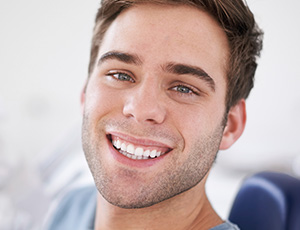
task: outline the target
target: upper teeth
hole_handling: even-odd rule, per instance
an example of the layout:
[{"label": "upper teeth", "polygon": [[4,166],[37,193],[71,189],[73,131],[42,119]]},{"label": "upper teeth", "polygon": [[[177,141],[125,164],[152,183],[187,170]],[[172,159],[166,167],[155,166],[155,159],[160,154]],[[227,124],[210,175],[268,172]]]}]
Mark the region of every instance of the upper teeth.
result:
[{"label": "upper teeth", "polygon": [[135,159],[146,159],[158,157],[164,154],[164,153],[155,149],[144,149],[141,147],[136,147],[132,144],[128,144],[118,139],[113,141],[113,144],[116,149],[121,150],[120,152],[124,155],[130,158]]}]

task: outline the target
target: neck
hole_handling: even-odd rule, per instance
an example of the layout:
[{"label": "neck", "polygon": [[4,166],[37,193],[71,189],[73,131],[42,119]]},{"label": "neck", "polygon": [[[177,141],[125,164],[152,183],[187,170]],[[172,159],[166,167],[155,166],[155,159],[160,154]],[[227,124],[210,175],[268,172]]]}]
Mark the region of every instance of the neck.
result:
[{"label": "neck", "polygon": [[195,187],[181,194],[153,206],[140,209],[123,209],[110,204],[100,195],[98,196],[97,213],[96,211],[95,228],[97,230],[104,230],[131,229],[129,230],[138,229],[150,229],[149,227],[154,230],[167,229],[176,229],[181,230],[188,229],[207,230],[223,222],[213,209],[210,204],[205,193],[204,184],[203,186],[202,182]]}]

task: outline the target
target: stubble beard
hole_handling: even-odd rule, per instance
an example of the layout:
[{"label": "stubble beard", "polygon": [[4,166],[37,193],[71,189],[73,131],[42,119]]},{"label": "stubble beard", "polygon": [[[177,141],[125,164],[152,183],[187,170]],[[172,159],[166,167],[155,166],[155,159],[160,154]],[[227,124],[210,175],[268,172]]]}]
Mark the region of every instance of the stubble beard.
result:
[{"label": "stubble beard", "polygon": [[[175,156],[158,175],[153,171],[153,180],[148,183],[142,183],[136,170],[122,169],[111,171],[107,168],[102,156],[106,152],[102,152],[101,144],[106,143],[105,134],[100,137],[99,133],[104,132],[103,127],[112,124],[116,127],[125,125],[112,121],[104,121],[99,123],[96,128],[98,132],[92,132],[92,127],[88,116],[84,116],[82,130],[82,137],[83,147],[87,161],[95,182],[97,189],[104,199],[110,203],[121,208],[131,209],[135,209],[148,207],[169,199],[186,191],[192,188],[202,181],[210,169],[215,160],[219,147],[221,141],[224,128],[223,122],[210,134],[202,137],[196,141],[187,155],[188,155],[184,162],[179,164],[175,159],[183,153],[175,149],[169,153]],[[125,184],[117,183],[122,177]],[[129,181],[126,187],[126,177]],[[131,186],[134,187],[134,191],[131,190]]]}]

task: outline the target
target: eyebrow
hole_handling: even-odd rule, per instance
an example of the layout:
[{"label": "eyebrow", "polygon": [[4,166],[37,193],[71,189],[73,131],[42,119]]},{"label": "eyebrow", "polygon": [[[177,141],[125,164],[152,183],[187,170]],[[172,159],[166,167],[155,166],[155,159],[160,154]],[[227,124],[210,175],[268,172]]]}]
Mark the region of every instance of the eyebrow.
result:
[{"label": "eyebrow", "polygon": [[165,69],[167,72],[179,75],[191,75],[195,76],[200,79],[203,80],[208,83],[209,87],[214,91],[215,91],[215,83],[213,79],[201,68],[200,67],[183,64],[177,63],[169,63],[162,69]]},{"label": "eyebrow", "polygon": [[98,66],[99,65],[108,60],[116,60],[129,64],[141,65],[142,64],[142,60],[138,56],[133,54],[116,51],[111,51],[106,53],[101,56],[98,62]]},{"label": "eyebrow", "polygon": [[[162,69],[167,72],[170,73],[178,75],[191,75],[195,76],[200,79],[205,81],[214,92],[215,90],[215,83],[213,79],[201,68],[196,66],[194,66],[178,63],[171,62],[163,66]],[[100,58],[98,62],[98,65],[100,65],[108,60],[116,60],[129,64],[142,65],[143,62],[141,58],[137,55],[118,51],[110,51],[108,52],[103,54]]]}]

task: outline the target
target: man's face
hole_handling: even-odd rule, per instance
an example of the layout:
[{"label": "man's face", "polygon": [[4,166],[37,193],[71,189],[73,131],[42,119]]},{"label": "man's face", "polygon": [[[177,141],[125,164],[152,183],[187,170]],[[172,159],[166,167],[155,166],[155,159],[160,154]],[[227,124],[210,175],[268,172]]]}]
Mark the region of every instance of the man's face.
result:
[{"label": "man's face", "polygon": [[185,6],[172,6],[138,5],[123,12],[111,25],[105,35],[99,52],[97,64],[89,80],[84,98],[83,145],[88,163],[99,191],[106,200],[115,205],[126,208],[138,208],[145,207],[158,203],[190,189],[199,183],[209,170],[215,158],[222,138],[224,126],[226,83],[226,67],[228,59],[228,46],[225,33],[209,15],[199,10]]}]

